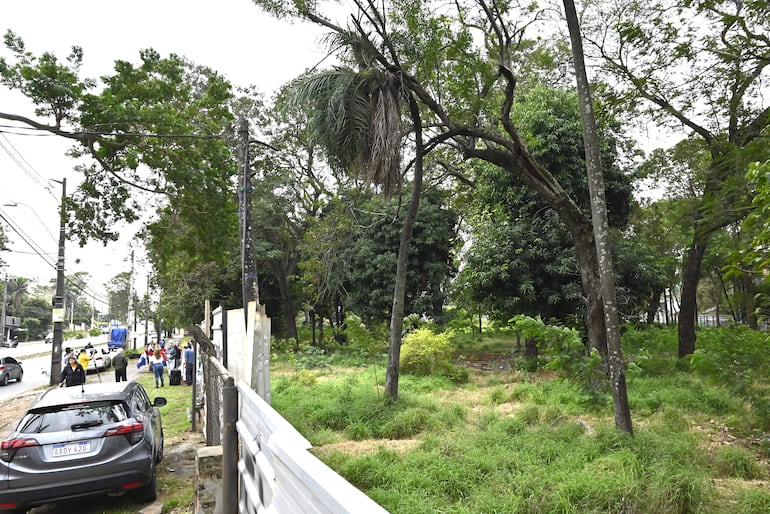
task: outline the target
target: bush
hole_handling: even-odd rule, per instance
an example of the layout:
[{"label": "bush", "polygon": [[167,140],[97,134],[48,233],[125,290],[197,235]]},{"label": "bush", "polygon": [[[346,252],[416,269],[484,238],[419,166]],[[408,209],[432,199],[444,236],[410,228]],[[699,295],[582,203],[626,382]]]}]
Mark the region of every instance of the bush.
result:
[{"label": "bush", "polygon": [[450,341],[452,334],[448,333],[435,334],[428,329],[420,328],[406,335],[401,349],[400,362],[401,370],[405,373],[410,373],[416,375],[431,375],[435,374],[446,375],[450,374],[453,367],[453,360],[454,348]]}]

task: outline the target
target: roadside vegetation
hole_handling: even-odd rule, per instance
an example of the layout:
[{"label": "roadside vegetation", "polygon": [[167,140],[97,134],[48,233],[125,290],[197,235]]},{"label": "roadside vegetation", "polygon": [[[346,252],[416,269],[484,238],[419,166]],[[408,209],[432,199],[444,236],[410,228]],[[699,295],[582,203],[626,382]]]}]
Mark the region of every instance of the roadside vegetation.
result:
[{"label": "roadside vegetation", "polygon": [[[434,334],[428,326],[406,335],[402,355],[401,393],[397,402],[388,402],[383,392],[386,343],[348,339],[322,349],[305,347],[297,355],[290,344],[273,354],[273,406],[309,439],[320,458],[393,514],[450,512],[459,513],[635,512],[640,513],[718,512],[751,513],[770,511],[767,393],[767,335],[740,327],[699,329],[699,348],[691,358],[678,359],[676,328],[625,328],[623,342],[628,365],[629,396],[636,429],[635,436],[624,435],[614,427],[612,399],[597,371],[601,361],[583,352],[577,334],[566,328],[549,327],[532,318],[519,318],[503,329],[489,329],[481,336],[464,331]],[[523,353],[523,333],[537,342],[538,356],[527,360]],[[448,346],[453,362],[445,360]]]}]

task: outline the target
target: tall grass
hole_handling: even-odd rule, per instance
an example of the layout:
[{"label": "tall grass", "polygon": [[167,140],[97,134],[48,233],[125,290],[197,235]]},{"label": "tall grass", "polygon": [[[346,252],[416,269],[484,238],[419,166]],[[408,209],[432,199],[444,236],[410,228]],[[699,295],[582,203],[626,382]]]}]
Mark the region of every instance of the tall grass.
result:
[{"label": "tall grass", "polygon": [[[473,372],[470,382],[459,385],[441,377],[401,375],[398,402],[387,403],[382,396],[383,361],[355,367],[340,365],[344,359],[318,373],[317,381],[303,380],[297,370],[279,365],[273,376],[273,405],[316,446],[317,455],[393,514],[434,513],[600,513],[765,512],[769,504],[767,450],[760,445],[740,445],[738,440],[720,438],[723,431],[751,425],[756,428],[754,407],[741,393],[740,385],[722,379],[728,371],[709,372],[676,358],[676,335],[669,329],[627,330],[623,340],[627,358],[633,364],[628,393],[635,425],[634,438],[615,430],[610,395],[588,393],[581,384],[552,372]],[[717,361],[728,358],[723,345],[736,345],[735,334],[723,336],[702,336],[704,349]],[[483,340],[479,353],[488,353],[493,348],[511,353],[516,337],[505,333]],[[460,351],[469,354],[474,348],[469,334],[461,334]],[[752,358],[761,359],[749,370],[762,369],[768,358],[751,351]],[[756,373],[755,389],[764,384]],[[351,452],[347,442],[356,442],[356,450]],[[413,444],[398,444],[408,438]]]}]

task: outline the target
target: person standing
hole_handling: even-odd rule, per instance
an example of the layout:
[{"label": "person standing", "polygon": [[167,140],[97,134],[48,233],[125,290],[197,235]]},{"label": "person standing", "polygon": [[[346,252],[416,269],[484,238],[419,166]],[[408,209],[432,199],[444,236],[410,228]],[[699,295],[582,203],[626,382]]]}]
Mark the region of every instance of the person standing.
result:
[{"label": "person standing", "polygon": [[84,384],[86,381],[86,374],[84,369],[73,356],[68,359],[68,365],[64,367],[61,373],[59,383],[60,387],[64,383],[67,387]]},{"label": "person standing", "polygon": [[185,345],[185,349],[183,353],[183,360],[185,372],[185,382],[187,386],[192,385],[193,381],[193,374],[195,362],[195,354],[190,343],[189,342]]},{"label": "person standing", "polygon": [[70,357],[75,358],[76,358],[73,349],[69,347],[65,348],[65,349],[61,364],[62,368],[63,368],[68,365]]},{"label": "person standing", "polygon": [[77,358],[77,361],[80,365],[83,370],[87,370],[88,369],[88,365],[91,359],[91,357],[87,354],[86,349],[81,349],[79,354]]},{"label": "person standing", "polygon": [[150,358],[150,368],[154,374],[156,388],[159,387],[160,382],[160,387],[164,387],[164,362],[161,353],[156,351]]},{"label": "person standing", "polygon": [[118,348],[117,353],[112,360],[112,364],[114,368],[116,382],[127,381],[127,373],[128,359],[124,352],[122,348]]}]

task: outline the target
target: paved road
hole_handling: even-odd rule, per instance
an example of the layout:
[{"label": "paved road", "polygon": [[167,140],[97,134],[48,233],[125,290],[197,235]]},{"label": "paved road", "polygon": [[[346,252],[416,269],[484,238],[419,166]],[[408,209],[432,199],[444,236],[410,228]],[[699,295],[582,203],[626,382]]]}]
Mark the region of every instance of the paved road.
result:
[{"label": "paved road", "polygon": [[[18,348],[0,348],[0,355],[13,357],[22,362],[24,373],[22,382],[11,381],[6,387],[0,387],[0,402],[29,392],[36,389],[43,389],[48,386],[50,382],[49,373],[51,365],[51,356],[52,346],[41,341],[19,343]],[[70,347],[78,350],[86,345],[90,341],[97,350],[106,349],[106,341],[105,336],[98,336],[88,339],[68,340],[63,343],[63,348]],[[114,370],[110,368],[104,372],[97,374],[88,374],[88,381],[114,381]],[[133,379],[139,370],[131,362],[127,369],[127,376],[129,380]]]}]

